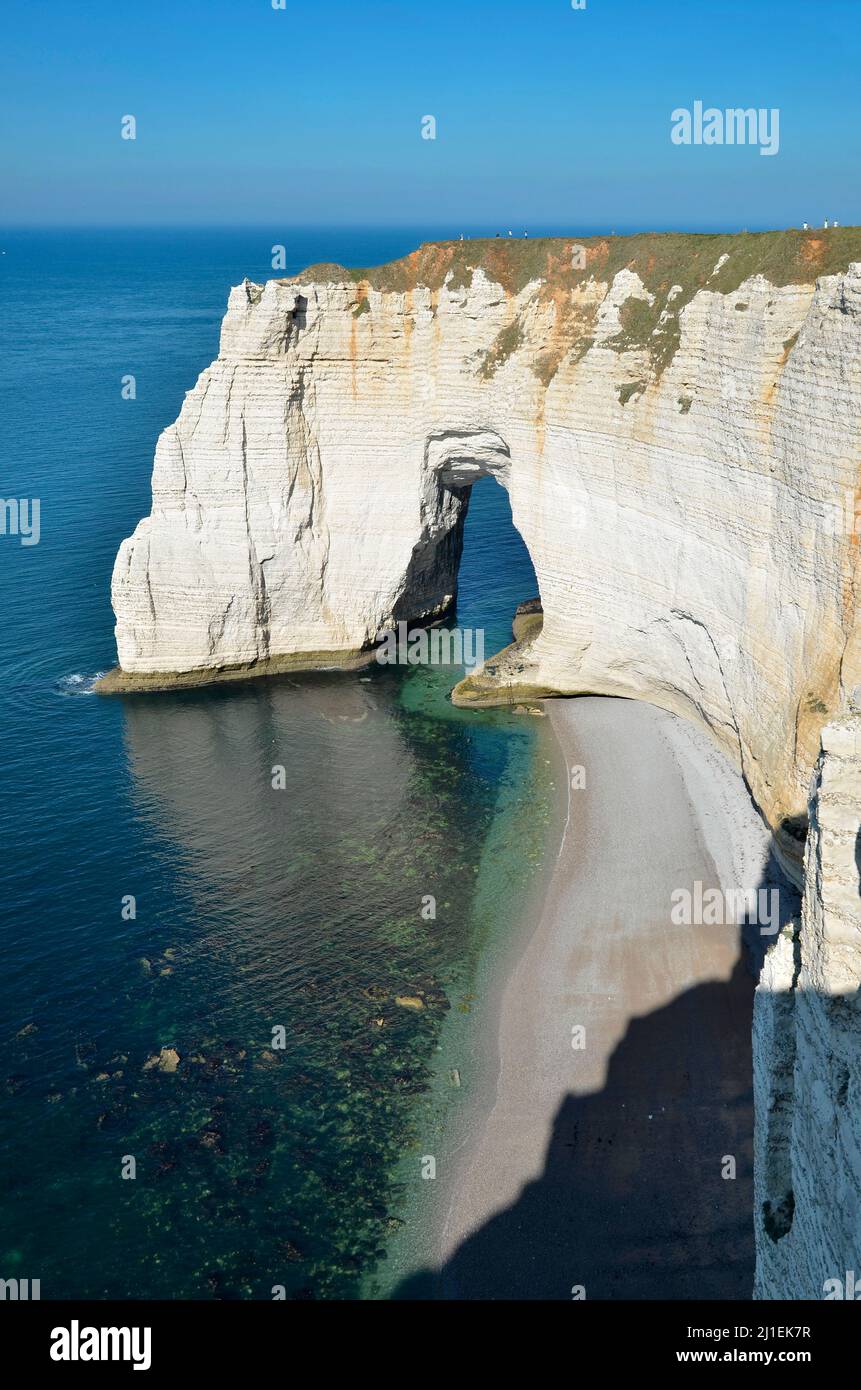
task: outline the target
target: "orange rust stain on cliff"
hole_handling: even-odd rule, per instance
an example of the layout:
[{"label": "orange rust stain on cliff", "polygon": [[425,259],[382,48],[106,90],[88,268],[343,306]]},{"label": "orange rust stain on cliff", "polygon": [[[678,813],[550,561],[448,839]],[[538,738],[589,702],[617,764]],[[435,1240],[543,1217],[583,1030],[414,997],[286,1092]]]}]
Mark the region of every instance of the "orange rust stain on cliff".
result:
[{"label": "orange rust stain on cliff", "polygon": [[450,243],[430,243],[410,255],[407,259],[410,267],[412,285],[413,289],[420,283],[442,284],[453,260],[454,248]]},{"label": "orange rust stain on cliff", "polygon": [[839,645],[838,655],[814,656],[805,673],[806,692],[800,696],[796,710],[794,753],[795,762],[809,768],[815,762],[820,746],[822,729],[839,703],[840,673],[843,647]]},{"label": "orange rust stain on cliff", "polygon": [[805,264],[810,267],[814,267],[821,263],[824,254],[825,244],[823,238],[814,238],[810,237],[804,241],[801,248],[801,257]]},{"label": "orange rust stain on cliff", "polygon": [[420,247],[406,256],[403,262],[407,284],[411,287],[415,286],[423,276],[422,259],[422,248]]},{"label": "orange rust stain on cliff", "polygon": [[404,324],[405,346],[408,354],[411,347],[412,338],[415,328],[414,301],[414,291],[411,287],[405,293],[404,316]]},{"label": "orange rust stain on cliff", "polygon": [[[775,364],[775,375],[760,394],[760,398],[763,404],[771,410],[774,406],[774,397],[781,380],[784,369],[794,346],[794,341],[791,337],[784,346]],[[770,435],[771,423],[769,420],[768,429]]]},{"label": "orange rust stain on cliff", "polygon": [[439,363],[439,355],[441,336],[441,327],[439,317],[439,308],[440,292],[438,288],[431,292],[431,309],[432,317],[431,340],[431,361],[432,379],[435,385],[438,379]]},{"label": "orange rust stain on cliff", "polygon": [[850,536],[850,548],[857,552],[859,545],[859,529],[861,529],[861,486],[856,486],[853,495],[853,519],[852,530]]},{"label": "orange rust stain on cliff", "polygon": [[496,243],[489,248],[485,258],[487,266],[488,278],[502,285],[506,292],[506,296],[510,298],[509,283],[509,258],[506,248],[500,243]]},{"label": "orange rust stain on cliff", "polygon": [[555,313],[551,333],[551,337],[558,337],[561,332],[565,312],[571,305],[571,295],[569,290],[554,285],[551,292]]},{"label": "orange rust stain on cliff", "polygon": [[861,486],[857,485],[853,491],[851,526],[845,501],[840,508],[838,524],[849,532],[848,537],[847,565],[842,578],[842,624],[845,631],[849,631],[853,624],[858,600],[859,534],[861,527]]},{"label": "orange rust stain on cliff", "polygon": [[594,262],[600,267],[608,260],[610,252],[610,242],[604,239],[586,248],[586,256],[587,266]]},{"label": "orange rust stain on cliff", "polygon": [[571,297],[569,292],[557,286],[550,288],[550,299],[553,305],[553,311],[549,334],[546,343],[545,351],[542,355],[554,363],[554,374],[566,351],[565,331],[567,319],[571,311]]},{"label": "orange rust stain on cliff", "polygon": [[580,243],[572,241],[556,254],[552,248],[548,249],[546,258],[545,279],[549,282],[557,282],[570,280],[573,259],[575,248],[579,247]]},{"label": "orange rust stain on cliff", "polygon": [[[769,411],[773,411],[775,394],[780,383],[783,371],[794,345],[793,339],[788,339],[775,363],[775,374],[760,392],[760,400]],[[772,421],[770,418],[766,427],[767,435],[770,440]]]},{"label": "orange rust stain on cliff", "polygon": [[351,310],[350,340],[349,349],[351,368],[351,389],[352,399],[356,400],[358,395],[357,380],[359,315],[357,311],[362,302],[367,299],[369,292],[369,282],[366,278],[357,282],[356,293],[356,298]]},{"label": "orange rust stain on cliff", "polygon": [[550,387],[566,358],[574,351],[581,348],[593,329],[596,310],[596,305],[591,302],[584,304],[582,295],[575,290],[567,290],[558,285],[547,288],[542,295],[542,302],[553,306],[550,327],[533,364],[533,370],[546,389]]},{"label": "orange rust stain on cliff", "polygon": [[538,399],[536,411],[535,424],[536,447],[538,460],[542,461],[544,456],[546,440],[546,389],[540,389],[538,393]]},{"label": "orange rust stain on cliff", "polygon": [[537,455],[539,462],[543,461],[546,443],[546,425],[547,395],[550,382],[565,352],[563,337],[565,312],[568,306],[569,295],[564,291],[555,287],[552,292],[553,312],[550,329],[542,359],[552,365],[552,371],[545,380],[537,379],[537,400],[535,426]]}]

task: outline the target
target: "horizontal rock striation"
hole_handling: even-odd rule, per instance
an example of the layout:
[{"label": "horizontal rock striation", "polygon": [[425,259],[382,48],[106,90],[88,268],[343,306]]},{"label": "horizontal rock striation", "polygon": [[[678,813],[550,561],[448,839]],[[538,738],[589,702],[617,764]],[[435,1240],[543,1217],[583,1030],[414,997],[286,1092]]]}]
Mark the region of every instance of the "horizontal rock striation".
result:
[{"label": "horizontal rock striation", "polygon": [[361,660],[381,630],[402,619],[427,622],[453,607],[469,486],[482,476],[494,476],[510,493],[513,516],[534,561],[545,617],[537,640],[492,675],[498,694],[583,691],[642,697],[704,723],[738,764],[798,878],[807,788],[823,722],[845,707],[846,692],[861,678],[855,605],[861,413],[861,230],[823,232],[435,244],[374,272],[322,266],[296,277],[232,290],[217,359],[202,375],[155,449],[152,513],[120,547],[112,582],[120,669],[102,688],[130,688]]},{"label": "horizontal rock striation", "polygon": [[776,855],[800,885],[811,777],[816,763],[802,925],[780,937],[766,961],[756,1007],[758,1294],[821,1298],[824,1280],[861,1267],[859,1248],[858,1054],[854,998],[860,966],[857,717],[846,714],[861,673],[857,600],[861,511],[861,228],[732,236],[658,236],[428,244],[404,260],[370,271],[318,266],[293,279],[241,284],[231,292],[218,358],[202,375],[156,447],[150,515],[120,547],[113,578],[119,669],[102,681],[102,690],[144,689],[370,659],[380,632],[400,621],[431,622],[453,609],[469,487],[484,476],[502,483],[536,569],[543,617],[520,622],[517,642],[457,689],[464,704],[590,692],[647,699],[706,727],[739,768],[774,835]]},{"label": "horizontal rock striation", "polygon": [[805,882],[801,923],[787,927],[767,956],[755,997],[753,1050],[756,1114],[755,1171],[758,1296],[800,1299],[857,1298],[861,1293],[847,1287],[847,1270],[861,1279],[861,1037],[861,892],[861,716],[855,714],[829,725],[822,734],[822,751],[816,767],[805,861]]}]

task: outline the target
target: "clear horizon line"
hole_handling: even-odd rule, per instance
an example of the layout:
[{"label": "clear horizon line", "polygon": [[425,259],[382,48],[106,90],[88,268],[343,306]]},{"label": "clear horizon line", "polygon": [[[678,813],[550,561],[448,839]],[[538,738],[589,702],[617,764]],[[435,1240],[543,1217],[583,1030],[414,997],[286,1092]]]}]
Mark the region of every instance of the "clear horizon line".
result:
[{"label": "clear horizon line", "polygon": [[[0,232],[179,232],[230,232],[275,230],[316,231],[434,231],[447,232],[452,229],[452,240],[462,233],[484,234],[484,229],[492,227],[500,231],[500,236],[508,239],[508,224],[506,220],[470,223],[419,221],[344,222],[336,221],[302,222],[272,221],[254,222],[0,222]],[[553,228],[567,225],[571,232],[598,235],[664,234],[668,233],[709,234],[803,230],[802,223],[782,224],[752,222],[743,227],[735,223],[681,224],[629,224],[618,222],[613,230],[605,223],[564,223],[555,221],[537,222],[525,230],[529,234],[568,235],[569,231],[554,233]],[[861,223],[843,222],[836,229],[845,230],[860,227]],[[524,239],[524,229],[513,233],[512,240]],[[825,230],[817,223],[811,223],[807,230]]]}]

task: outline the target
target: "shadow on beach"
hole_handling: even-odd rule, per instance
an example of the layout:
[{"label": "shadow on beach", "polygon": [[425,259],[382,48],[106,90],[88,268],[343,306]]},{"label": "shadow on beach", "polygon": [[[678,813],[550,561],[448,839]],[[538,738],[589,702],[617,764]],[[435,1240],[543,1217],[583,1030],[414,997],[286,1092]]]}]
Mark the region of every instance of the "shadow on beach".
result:
[{"label": "shadow on beach", "polygon": [[[567,1096],[557,1110],[541,1178],[524,1186],[517,1200],[466,1238],[441,1270],[425,1270],[403,1281],[393,1296],[398,1299],[458,1299],[571,1300],[582,1285],[587,1299],[751,1299],[754,1279],[753,1104],[751,1027],[754,984],[767,943],[756,926],[744,923],[740,958],[729,981],[700,984],[647,1016],[633,1019],[611,1057],[603,1090],[594,1094]],[[781,894],[781,927],[793,914],[798,896]],[[724,1177],[728,1156],[735,1160],[735,1178]],[[775,886],[771,869],[762,882]]]}]

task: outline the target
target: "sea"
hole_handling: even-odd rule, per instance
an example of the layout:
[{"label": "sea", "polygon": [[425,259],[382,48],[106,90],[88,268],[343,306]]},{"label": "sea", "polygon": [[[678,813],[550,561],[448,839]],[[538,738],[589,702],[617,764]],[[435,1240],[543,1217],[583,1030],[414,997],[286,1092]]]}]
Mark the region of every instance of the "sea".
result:
[{"label": "sea", "polygon": [[[544,861],[555,793],[548,721],[506,710],[461,711],[449,702],[460,668],[388,667],[263,679],[192,691],[106,698],[93,692],[95,678],[116,663],[109,582],[117,546],[149,509],[153,446],[216,351],[229,287],[329,260],[351,266],[381,263],[410,252],[436,229],[76,230],[0,232],[2,499],[19,501],[19,531],[39,516],[31,534],[0,535],[2,761],[0,943],[0,1278],[39,1279],[42,1299],[315,1299],[388,1297],[429,1239],[435,1205],[422,1197],[444,1179],[448,1155],[481,1103],[478,1069],[483,993],[518,930]],[[510,641],[513,609],[539,591],[502,487],[488,479],[474,487],[466,527],[457,624],[484,630],[488,654]],[[286,262],[273,270],[273,248],[282,244]]]}]

